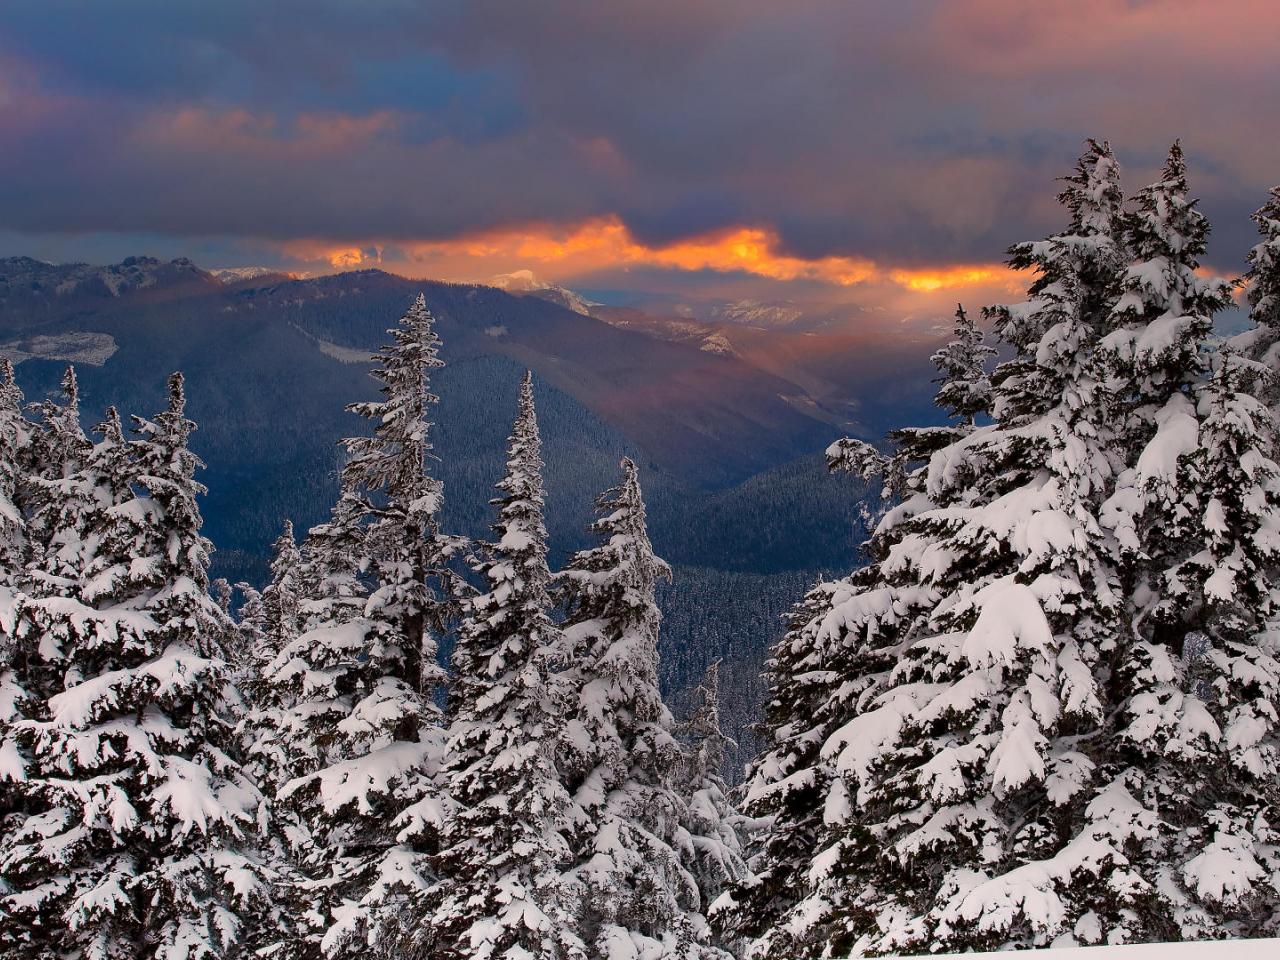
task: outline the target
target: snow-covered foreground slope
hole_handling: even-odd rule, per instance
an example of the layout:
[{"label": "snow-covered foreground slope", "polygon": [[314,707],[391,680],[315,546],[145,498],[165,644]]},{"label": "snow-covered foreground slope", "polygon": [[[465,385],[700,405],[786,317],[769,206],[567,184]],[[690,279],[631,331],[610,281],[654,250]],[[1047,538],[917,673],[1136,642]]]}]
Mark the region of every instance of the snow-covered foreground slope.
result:
[{"label": "snow-covered foreground slope", "polygon": [[[1070,948],[1035,951],[1020,954],[1038,953],[1053,960],[1272,960],[1280,956],[1280,939],[1259,939],[1255,940],[1212,941]],[[967,955],[973,957],[1009,957],[1009,952]]]}]

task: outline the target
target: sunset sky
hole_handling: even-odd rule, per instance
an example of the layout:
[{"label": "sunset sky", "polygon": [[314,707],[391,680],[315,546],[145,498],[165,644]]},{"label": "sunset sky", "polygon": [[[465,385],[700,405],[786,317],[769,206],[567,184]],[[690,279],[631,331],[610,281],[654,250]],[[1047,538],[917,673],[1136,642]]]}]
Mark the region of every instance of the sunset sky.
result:
[{"label": "sunset sky", "polygon": [[1220,273],[1238,270],[1254,235],[1248,217],[1280,175],[1275,119],[1280,87],[1280,9],[1273,3],[1112,2],[756,2],[749,0],[470,2],[95,2],[8,0],[0,6],[0,254],[108,262],[135,253],[190,257],[205,266],[271,265],[312,273],[375,266],[417,277],[480,281],[518,268],[586,291],[635,290],[681,297],[837,302],[901,316],[939,310],[956,300],[1006,299],[1014,288],[999,261],[1007,244],[1058,228],[1054,178],[1068,172],[1085,136],[1111,139],[1125,168],[1127,191],[1151,180],[1171,140],[1181,136],[1192,165],[1193,187],[1216,225],[1209,262]]}]

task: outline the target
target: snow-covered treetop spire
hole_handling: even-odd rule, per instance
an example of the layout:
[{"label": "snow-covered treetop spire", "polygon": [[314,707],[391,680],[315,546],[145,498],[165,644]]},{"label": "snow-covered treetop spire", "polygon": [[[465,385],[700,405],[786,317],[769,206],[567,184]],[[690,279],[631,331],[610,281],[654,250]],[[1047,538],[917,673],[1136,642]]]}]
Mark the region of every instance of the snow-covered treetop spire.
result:
[{"label": "snow-covered treetop spire", "polygon": [[1203,370],[1202,348],[1212,326],[1213,314],[1230,304],[1230,283],[1198,276],[1199,258],[1205,251],[1210,228],[1207,218],[1197,209],[1198,201],[1189,197],[1186,166],[1180,143],[1173,143],[1159,180],[1139,191],[1135,198],[1136,209],[1128,220],[1127,240],[1134,259],[1121,280],[1121,294],[1111,313],[1112,330],[1103,341],[1112,389],[1138,403],[1163,401],[1195,380]]},{"label": "snow-covered treetop spire", "polygon": [[292,520],[284,519],[282,531],[272,545],[271,581],[262,594],[265,618],[266,647],[260,659],[265,663],[270,662],[291,641],[301,632],[300,603],[300,576],[302,558],[296,542]]},{"label": "snow-covered treetop spire", "polygon": [[113,405],[108,407],[101,422],[94,427],[94,431],[102,436],[104,441],[111,444],[122,444],[124,440],[123,430],[119,413],[116,407]]},{"label": "snow-covered treetop spire", "polygon": [[716,658],[707,667],[702,680],[695,691],[695,707],[684,727],[693,744],[692,773],[695,778],[702,779],[721,776],[727,755],[727,749],[734,742],[722,731],[719,704],[719,673],[720,659]]},{"label": "snow-covered treetop spire", "polygon": [[1034,270],[1024,302],[987,307],[984,311],[1000,339],[1014,348],[1015,356],[999,366],[992,378],[995,384],[994,417],[1006,422],[1037,416],[1061,404],[1076,417],[1097,399],[1096,379],[1087,371],[1095,344],[1111,326],[1111,311],[1117,297],[1126,259],[1123,240],[1124,213],[1119,167],[1107,143],[1090,139],[1057,198],[1071,214],[1067,228],[1044,239],[1017,243],[1009,248],[1008,264],[1015,270]]},{"label": "snow-covered treetop spire", "polygon": [[[21,389],[16,383],[13,364],[8,357],[0,357],[0,444],[13,445],[19,441],[19,432],[26,433],[26,427],[22,412],[24,398]],[[9,454],[13,453],[12,449],[8,449]]]},{"label": "snow-covered treetop spire", "polygon": [[495,536],[474,568],[487,581],[487,591],[466,601],[453,657],[456,679],[449,692],[453,716],[446,774],[455,809],[444,827],[438,866],[442,879],[433,892],[439,899],[430,930],[440,956],[568,958],[583,956],[557,867],[570,856],[563,825],[569,800],[553,758],[564,706],[551,666],[561,636],[550,611],[540,436],[534,406],[531,373],[525,373],[508,448],[506,475],[497,485]]},{"label": "snow-covered treetop spire", "polygon": [[184,378],[181,372],[175,372],[168,378],[169,398],[167,409],[150,419],[134,416],[136,439],[131,442],[137,479],[164,513],[161,525],[146,534],[155,540],[148,549],[155,557],[163,559],[153,572],[156,577],[169,568],[169,576],[187,575],[203,593],[207,588],[207,564],[211,543],[199,534],[203,523],[197,499],[207,491],[194,477],[205,464],[188,446],[188,440],[197,425],[184,414],[186,404]]},{"label": "snow-covered treetop spire", "polygon": [[361,522],[367,521],[364,549],[376,581],[364,614],[382,625],[383,634],[401,646],[407,676],[423,690],[431,690],[446,679],[437,661],[437,640],[451,614],[459,585],[446,563],[458,542],[441,534],[438,519],[443,500],[443,484],[427,470],[431,452],[429,410],[439,399],[430,390],[430,373],[444,365],[438,355],[440,341],[424,296],[420,294],[396,326],[388,331],[394,340],[376,355],[372,376],[381,383],[382,400],[350,404],[347,409],[371,421],[373,435],[344,439],[349,458],[342,471],[343,490],[361,501]]},{"label": "snow-covered treetop spire", "polygon": [[476,709],[474,699],[492,682],[494,673],[504,673],[503,662],[491,662],[491,650],[513,643],[527,656],[530,642],[537,648],[555,639],[556,631],[549,615],[550,602],[547,536],[544,517],[545,492],[542,477],[541,441],[534,403],[531,372],[526,372],[521,385],[517,415],[509,438],[506,475],[495,485],[501,495],[490,501],[499,511],[493,527],[494,541],[484,545],[484,556],[474,569],[488,580],[488,591],[466,602],[468,616],[462,625],[453,663],[457,677],[450,697],[464,709]]},{"label": "snow-covered treetop spire", "polygon": [[985,343],[983,334],[961,304],[957,304],[952,339],[932,355],[931,360],[941,375],[933,381],[940,385],[935,397],[936,404],[960,423],[941,427],[901,428],[888,434],[894,450],[887,455],[863,440],[848,437],[837,441],[826,450],[829,470],[851,473],[870,483],[878,476],[882,481],[882,500],[904,499],[919,486],[918,481],[922,479],[921,466],[935,452],[975,427],[978,416],[990,411],[992,399],[992,382],[985,365],[997,352]]},{"label": "snow-covered treetop spire", "polygon": [[1256,324],[1270,327],[1280,331],[1280,185],[1271,188],[1267,202],[1251,216],[1257,226],[1263,240],[1253,247],[1248,256],[1250,267],[1246,277],[1250,284],[1248,296],[1251,317]]},{"label": "snow-covered treetop spire", "polygon": [[517,414],[509,440],[507,474],[496,486],[504,495],[492,501],[500,508],[498,521],[494,528],[498,536],[497,549],[509,557],[521,579],[529,602],[546,605],[549,576],[547,569],[547,535],[544,518],[545,492],[542,474],[541,438],[535,408],[531,371],[526,371],[521,386]]},{"label": "snow-covered treetop spire", "polygon": [[1068,233],[1083,236],[1114,235],[1123,213],[1123,193],[1120,181],[1120,169],[1108,142],[1089,138],[1086,142],[1086,150],[1077,161],[1075,173],[1061,179],[1066,185],[1057,199],[1072,212],[1072,222]]},{"label": "snow-covered treetop spire", "polygon": [[390,502],[425,518],[434,517],[439,507],[440,483],[427,473],[427,462],[431,451],[429,409],[439,398],[430,391],[430,372],[445,365],[438,355],[440,340],[434,329],[435,321],[421,292],[395,328],[388,329],[394,341],[374,356],[375,367],[371,375],[381,383],[382,401],[351,403],[347,409],[374,423],[374,436],[344,439],[351,457],[343,470],[344,478],[360,489],[384,492]]},{"label": "snow-covered treetop spire", "polygon": [[932,355],[932,362],[942,375],[939,379],[941,386],[936,396],[936,403],[952,416],[970,425],[975,423],[978,415],[988,411],[991,399],[991,381],[985,369],[986,362],[996,354],[996,350],[985,344],[983,334],[966,312],[962,304],[957,304],[952,341]]},{"label": "snow-covered treetop spire", "polygon": [[62,402],[48,400],[32,405],[38,411],[44,427],[43,452],[40,457],[49,462],[43,464],[44,470],[73,469],[77,463],[77,454],[83,453],[88,443],[80,424],[79,413],[79,388],[74,366],[68,365],[60,381]]},{"label": "snow-covered treetop spire", "polygon": [[654,635],[656,643],[657,612],[651,601],[655,584],[659,578],[671,576],[669,566],[655,555],[648,535],[646,513],[636,463],[625,456],[619,463],[624,475],[618,484],[601,495],[597,503],[599,515],[590,528],[602,537],[601,545],[578,552],[562,575],[570,585],[573,613],[576,619],[621,619]]}]

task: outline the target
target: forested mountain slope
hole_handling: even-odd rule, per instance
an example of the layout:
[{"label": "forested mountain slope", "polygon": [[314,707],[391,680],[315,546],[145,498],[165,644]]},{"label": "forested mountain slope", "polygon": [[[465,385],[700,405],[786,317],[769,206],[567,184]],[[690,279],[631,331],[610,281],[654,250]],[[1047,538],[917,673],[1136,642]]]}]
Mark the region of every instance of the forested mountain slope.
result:
[{"label": "forested mountain slope", "polygon": [[[190,414],[199,425],[191,446],[206,461],[205,531],[215,543],[214,575],[262,583],[268,546],[287,516],[302,530],[323,519],[334,497],[340,438],[361,427],[343,406],[371,393],[367,358],[419,289],[438,318],[446,366],[434,380],[441,399],[435,443],[446,494],[444,521],[457,532],[481,537],[489,520],[488,492],[501,473],[508,414],[521,371],[530,366],[538,377],[553,563],[582,546],[594,496],[612,482],[619,456],[632,456],[643,472],[655,548],[676,567],[676,581],[661,594],[666,612],[664,685],[675,692],[692,685],[712,657],[726,656],[725,725],[740,738],[754,708],[759,658],[779,628],[778,617],[819,572],[846,569],[855,559],[861,489],[847,478],[827,476],[819,451],[843,429],[804,411],[805,388],[741,359],[621,329],[534,297],[519,297],[488,287],[410,281],[374,270],[301,281],[271,274],[227,283],[188,262],[135,258],[110,267],[56,266],[20,257],[0,262],[0,348],[19,359],[18,378],[29,400],[54,392],[67,360],[77,362],[86,420],[110,403],[127,412],[153,409],[163,402],[164,374],[179,368],[186,374]],[[867,433],[874,436],[887,425],[876,419]],[[920,380],[916,407],[930,388]],[[864,408],[884,407],[877,395]]]}]

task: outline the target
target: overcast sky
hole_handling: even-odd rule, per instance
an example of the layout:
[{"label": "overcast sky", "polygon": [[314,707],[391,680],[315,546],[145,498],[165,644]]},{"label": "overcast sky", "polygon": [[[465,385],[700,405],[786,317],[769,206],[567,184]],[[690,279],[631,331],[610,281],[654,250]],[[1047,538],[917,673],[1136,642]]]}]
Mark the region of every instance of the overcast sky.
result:
[{"label": "overcast sky", "polygon": [[1124,166],[1129,192],[1151,179],[1172,139],[1183,138],[1195,189],[1216,226],[1209,260],[1220,271],[1237,270],[1254,235],[1247,217],[1279,178],[1280,6],[1264,2],[896,2],[703,0],[244,2],[6,0],[0,7],[0,253],[105,261],[136,253],[187,255],[208,267],[266,263],[312,272],[376,264],[415,276],[479,279],[518,268],[584,288],[636,288],[696,296],[849,300],[901,312],[921,303],[993,295],[1009,285],[998,266],[1005,246],[1060,227],[1054,178],[1068,172],[1085,136],[1111,139]]}]

